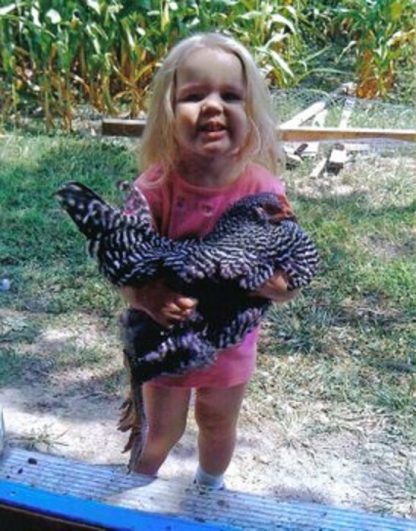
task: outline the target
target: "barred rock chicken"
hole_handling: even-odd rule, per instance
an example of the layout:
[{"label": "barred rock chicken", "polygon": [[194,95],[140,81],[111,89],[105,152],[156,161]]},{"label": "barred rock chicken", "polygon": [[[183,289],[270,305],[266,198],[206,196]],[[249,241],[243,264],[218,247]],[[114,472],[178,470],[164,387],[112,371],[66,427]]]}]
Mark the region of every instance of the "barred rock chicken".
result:
[{"label": "barred rock chicken", "polygon": [[[160,236],[153,228],[151,215],[146,199],[137,189],[132,192],[136,215],[130,215],[110,206],[91,190],[80,183],[72,182],[63,186],[57,193],[60,203],[86,237],[89,254],[97,260],[100,272],[115,286],[139,286],[152,278],[161,277],[175,290],[198,300],[196,311],[189,319],[168,329],[162,327],[144,313],[136,310],[128,310],[120,317],[124,350],[130,371],[133,404],[129,404],[121,423],[121,429],[133,429],[126,449],[131,449],[130,467],[138,461],[142,449],[145,421],[141,398],[141,383],[163,374],[177,374],[208,366],[214,362],[218,350],[241,342],[245,335],[258,325],[270,305],[267,299],[249,296],[250,292],[259,287],[279,269],[286,273],[290,290],[307,285],[317,272],[319,258],[314,244],[293,218],[282,218],[282,209],[276,194],[264,193],[241,199],[221,216],[212,232],[205,237],[174,240]],[[134,422],[129,420],[133,406]]]}]

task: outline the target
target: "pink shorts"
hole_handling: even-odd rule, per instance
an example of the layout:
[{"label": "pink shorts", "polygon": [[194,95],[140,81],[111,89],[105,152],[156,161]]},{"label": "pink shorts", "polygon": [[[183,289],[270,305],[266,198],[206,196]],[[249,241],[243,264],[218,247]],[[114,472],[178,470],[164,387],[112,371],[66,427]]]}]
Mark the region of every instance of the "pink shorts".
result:
[{"label": "pink shorts", "polygon": [[214,364],[207,368],[193,371],[183,375],[173,376],[161,376],[150,381],[149,384],[157,386],[170,387],[193,388],[209,387],[212,388],[226,388],[235,386],[249,381],[255,369],[256,364],[257,342],[259,328],[256,328],[246,336],[241,344],[219,352],[217,359]]}]

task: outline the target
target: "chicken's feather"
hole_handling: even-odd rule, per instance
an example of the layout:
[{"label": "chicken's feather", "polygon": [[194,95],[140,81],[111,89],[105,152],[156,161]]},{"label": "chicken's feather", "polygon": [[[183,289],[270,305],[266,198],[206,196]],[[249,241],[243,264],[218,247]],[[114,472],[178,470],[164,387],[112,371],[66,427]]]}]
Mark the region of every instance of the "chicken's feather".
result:
[{"label": "chicken's feather", "polygon": [[269,300],[249,295],[280,269],[287,273],[289,290],[307,285],[316,273],[319,261],[318,253],[310,238],[292,218],[275,218],[281,209],[278,197],[271,193],[264,193],[243,198],[230,207],[220,218],[213,230],[206,237],[175,240],[160,236],[153,228],[150,210],[144,197],[137,189],[132,193],[136,212],[133,216],[111,207],[94,192],[82,184],[72,182],[63,186],[57,194],[61,204],[87,239],[89,252],[96,258],[101,272],[116,286],[139,285],[151,278],[163,277],[173,289],[198,300],[198,306],[190,319],[167,330],[153,321],[143,312],[128,310],[122,319],[124,340],[129,361],[136,378],[141,382],[162,374],[174,374],[209,365],[215,360],[217,351],[238,343],[259,324],[270,304]]}]

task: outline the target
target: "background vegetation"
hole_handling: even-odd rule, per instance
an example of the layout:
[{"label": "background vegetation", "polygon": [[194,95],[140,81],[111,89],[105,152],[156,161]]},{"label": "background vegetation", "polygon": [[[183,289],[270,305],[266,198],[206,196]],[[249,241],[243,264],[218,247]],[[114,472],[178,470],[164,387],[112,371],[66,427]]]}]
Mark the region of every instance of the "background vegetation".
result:
[{"label": "background vegetation", "polygon": [[105,114],[135,116],[144,109],[149,83],[159,63],[173,43],[193,32],[219,29],[231,34],[250,47],[273,87],[292,87],[306,84],[328,88],[341,81],[357,81],[359,97],[387,97],[411,100],[415,92],[416,31],[414,27],[416,9],[414,0],[350,0],[309,2],[305,0],[189,0],[178,2],[170,0],[84,0],[0,0],[0,100],[2,121],[17,119],[22,111],[42,116],[49,127],[55,123],[69,130],[78,105],[86,102]]}]

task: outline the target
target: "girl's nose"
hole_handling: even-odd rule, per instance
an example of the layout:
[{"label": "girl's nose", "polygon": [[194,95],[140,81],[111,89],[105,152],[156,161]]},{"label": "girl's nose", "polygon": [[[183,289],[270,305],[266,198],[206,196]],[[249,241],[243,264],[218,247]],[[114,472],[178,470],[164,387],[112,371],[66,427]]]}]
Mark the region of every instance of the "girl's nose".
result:
[{"label": "girl's nose", "polygon": [[222,109],[222,101],[219,95],[214,93],[211,94],[207,95],[207,96],[204,100],[202,107],[203,112],[204,111],[210,111],[214,110],[214,111],[218,110],[221,111]]}]

